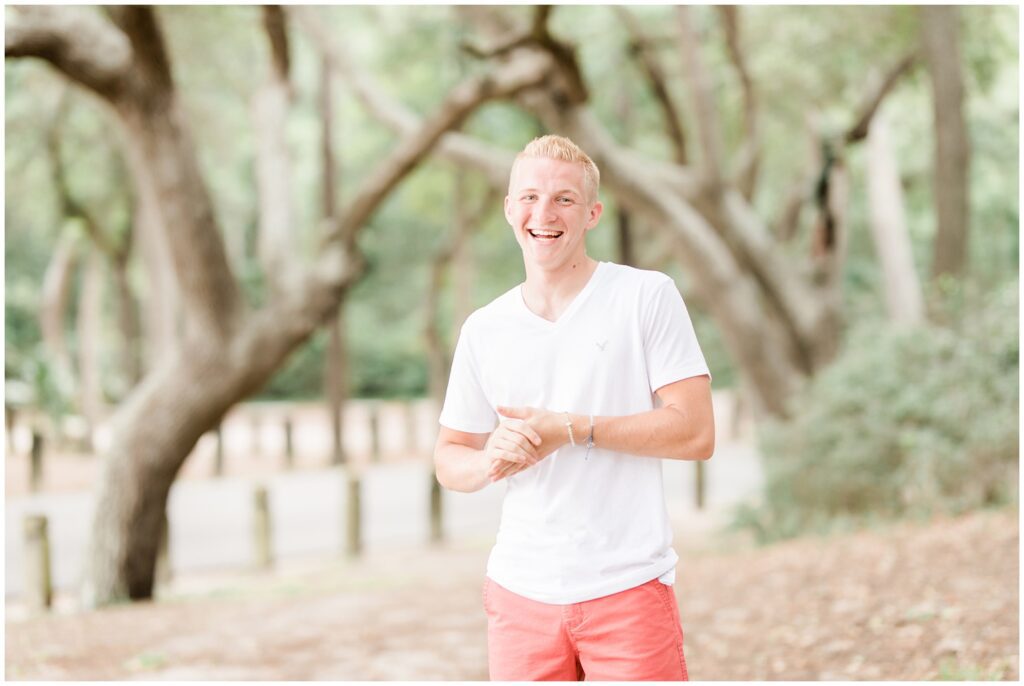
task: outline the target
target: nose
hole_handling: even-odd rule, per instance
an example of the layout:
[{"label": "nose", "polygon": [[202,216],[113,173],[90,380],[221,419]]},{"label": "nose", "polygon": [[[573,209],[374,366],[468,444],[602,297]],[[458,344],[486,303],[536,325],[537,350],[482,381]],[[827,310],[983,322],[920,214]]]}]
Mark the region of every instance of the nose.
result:
[{"label": "nose", "polygon": [[539,222],[546,223],[554,221],[557,217],[553,200],[549,198],[542,196],[538,200],[534,206],[534,220]]}]

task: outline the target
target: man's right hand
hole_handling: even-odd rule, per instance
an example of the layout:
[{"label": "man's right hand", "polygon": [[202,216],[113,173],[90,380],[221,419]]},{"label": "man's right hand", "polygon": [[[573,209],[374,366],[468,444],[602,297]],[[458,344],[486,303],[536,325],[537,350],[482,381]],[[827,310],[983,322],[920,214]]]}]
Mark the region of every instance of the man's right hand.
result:
[{"label": "man's right hand", "polygon": [[540,436],[526,421],[518,419],[511,419],[503,422],[493,431],[484,448],[485,460],[489,470],[498,461],[523,465],[520,470],[533,465],[541,459],[536,448],[541,445],[542,440]]}]

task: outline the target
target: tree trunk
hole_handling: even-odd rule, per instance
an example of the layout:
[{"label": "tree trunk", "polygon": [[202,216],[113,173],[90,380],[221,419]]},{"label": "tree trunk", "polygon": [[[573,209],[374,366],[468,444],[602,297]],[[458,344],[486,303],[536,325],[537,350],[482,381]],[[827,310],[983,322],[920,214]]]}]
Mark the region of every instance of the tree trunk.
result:
[{"label": "tree trunk", "polygon": [[348,394],[349,378],[348,349],[345,334],[345,302],[343,298],[334,317],[327,324],[329,338],[326,353],[324,381],[332,430],[332,452],[331,463],[337,465],[347,463],[347,456],[344,449],[344,418],[345,406]]},{"label": "tree trunk", "polygon": [[154,369],[170,356],[177,345],[180,337],[179,317],[180,305],[179,289],[174,276],[165,234],[155,207],[156,200],[147,194],[137,196],[133,232],[138,238],[146,282],[141,294],[142,328],[144,340],[144,369],[148,372]]},{"label": "tree trunk", "polygon": [[897,159],[892,147],[887,119],[880,111],[871,122],[868,137],[868,158],[867,179],[871,229],[877,254],[882,268],[886,304],[890,320],[899,326],[912,327],[919,325],[923,319],[923,303],[920,285],[914,265],[911,242],[906,223],[902,187],[897,165]]},{"label": "tree trunk", "polygon": [[427,355],[428,373],[428,395],[438,412],[442,406],[448,377],[449,364],[446,348],[439,333],[437,320],[438,304],[443,286],[446,260],[437,255],[432,262],[424,309],[424,337]]},{"label": "tree trunk", "polygon": [[[472,233],[478,229],[488,208],[482,205],[479,212],[469,215],[462,195],[456,195],[456,203],[455,216],[458,223],[455,227],[455,240],[450,269],[452,274],[454,300],[451,341],[456,341],[462,325],[473,310],[473,295],[475,279],[475,264],[472,247]],[[459,169],[456,173],[456,193],[465,192],[466,171]]]},{"label": "tree trunk", "polygon": [[[327,324],[328,337],[323,382],[332,427],[332,450],[331,463],[335,465],[346,464],[347,458],[344,447],[344,420],[345,406],[349,391],[349,364],[345,322],[347,291],[341,295],[337,310]],[[335,118],[332,89],[332,68],[329,60],[322,57],[320,101],[322,186],[322,210],[325,220],[333,220],[337,214],[338,190],[333,134]]]},{"label": "tree trunk", "polygon": [[128,278],[128,261],[127,257],[114,263],[113,270],[117,300],[117,311],[118,323],[121,334],[122,351],[120,357],[125,388],[130,390],[140,382],[143,376],[143,362],[141,332],[137,302]]},{"label": "tree trunk", "polygon": [[104,459],[82,594],[86,607],[151,596],[160,527],[171,483],[199,437],[217,425],[231,406],[263,385],[291,352],[335,313],[345,292],[361,271],[362,261],[355,244],[359,234],[381,203],[451,130],[456,128],[485,101],[513,96],[547,78],[553,61],[544,54],[526,54],[454,86],[431,116],[407,135],[365,175],[347,210],[335,217],[325,231],[315,260],[277,301],[254,312],[247,311],[238,283],[233,278],[189,132],[175,91],[170,60],[154,9],[141,6],[116,6],[107,11],[118,27],[79,9],[35,6],[14,9],[7,17],[5,51],[8,57],[40,57],[111,104],[124,130],[125,148],[138,198],[152,201],[155,220],[166,240],[182,304],[183,333],[163,359],[121,405],[111,419],[112,438]]},{"label": "tree trunk", "polygon": [[269,76],[253,97],[252,109],[256,139],[256,168],[259,192],[259,216],[258,251],[272,299],[280,298],[294,277],[290,272],[292,248],[291,163],[286,136],[290,96],[288,41],[283,11],[279,6],[263,6],[263,18],[273,57]]},{"label": "tree trunk", "polygon": [[98,248],[91,247],[86,262],[80,294],[78,312],[79,405],[88,426],[88,447],[92,449],[93,432],[102,419],[103,407],[102,376],[101,370],[103,278],[103,258]]},{"label": "tree trunk", "polygon": [[958,22],[958,8],[954,6],[921,6],[922,45],[932,85],[935,139],[933,192],[937,221],[932,270],[933,279],[945,274],[960,275],[964,271],[968,256],[970,143],[964,116],[964,90]]},{"label": "tree trunk", "polygon": [[65,343],[65,324],[74,268],[77,260],[77,248],[75,239],[71,233],[66,231],[61,234],[44,276],[40,307],[40,327],[44,348],[47,353],[54,378],[61,393],[69,396],[73,393],[74,383],[73,365]]}]

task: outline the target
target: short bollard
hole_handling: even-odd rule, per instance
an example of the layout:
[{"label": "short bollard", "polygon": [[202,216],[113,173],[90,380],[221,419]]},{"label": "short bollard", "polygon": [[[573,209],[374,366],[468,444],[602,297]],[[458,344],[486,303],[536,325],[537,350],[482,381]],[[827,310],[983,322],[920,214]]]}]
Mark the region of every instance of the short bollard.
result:
[{"label": "short bollard", "polygon": [[293,425],[292,417],[285,417],[283,426],[284,430],[285,448],[285,462],[286,468],[290,468],[294,467]]},{"label": "short bollard", "polygon": [[271,523],[267,488],[263,485],[259,485],[254,488],[253,503],[253,538],[255,557],[255,566],[259,569],[269,569],[272,565],[272,540]]},{"label": "short bollard", "polygon": [[24,520],[25,592],[26,606],[31,613],[43,612],[52,605],[52,587],[50,563],[50,550],[47,519],[42,515],[27,515]]},{"label": "short bollard", "polygon": [[33,430],[30,457],[30,480],[29,484],[30,490],[34,492],[40,490],[43,484],[43,460],[44,440],[42,434],[37,430]]},{"label": "short bollard", "polygon": [[430,538],[431,542],[436,543],[442,542],[444,537],[443,530],[442,489],[436,477],[436,473],[432,471],[430,478]]},{"label": "short bollard", "polygon": [[342,470],[344,485],[346,489],[346,532],[345,551],[348,556],[353,557],[357,556],[362,552],[361,519],[361,479],[353,470]]},{"label": "short bollard", "polygon": [[378,402],[372,401],[369,407],[370,458],[372,462],[379,462],[381,457],[380,426],[380,406]]},{"label": "short bollard", "polygon": [[15,426],[17,411],[13,406],[5,403],[5,423],[7,434],[7,448],[10,454],[14,454],[16,452],[13,437]]}]

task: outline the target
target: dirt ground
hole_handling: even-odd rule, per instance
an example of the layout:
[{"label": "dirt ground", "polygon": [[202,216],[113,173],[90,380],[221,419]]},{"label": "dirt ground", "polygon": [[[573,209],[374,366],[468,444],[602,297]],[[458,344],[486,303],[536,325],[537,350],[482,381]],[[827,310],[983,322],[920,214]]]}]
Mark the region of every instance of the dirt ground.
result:
[{"label": "dirt ground", "polygon": [[[1002,510],[919,524],[905,524],[828,539],[801,539],[759,549],[721,536],[681,541],[677,586],[689,672],[694,680],[937,679],[1017,679],[1019,675],[1019,528],[1017,510]],[[10,679],[187,679],[486,680],[485,622],[479,596],[489,540],[477,544],[370,554],[356,561],[308,561],[279,568],[275,574],[175,578],[157,602],[86,612],[64,609],[42,617],[26,618],[9,606],[6,621],[6,676]]]}]

